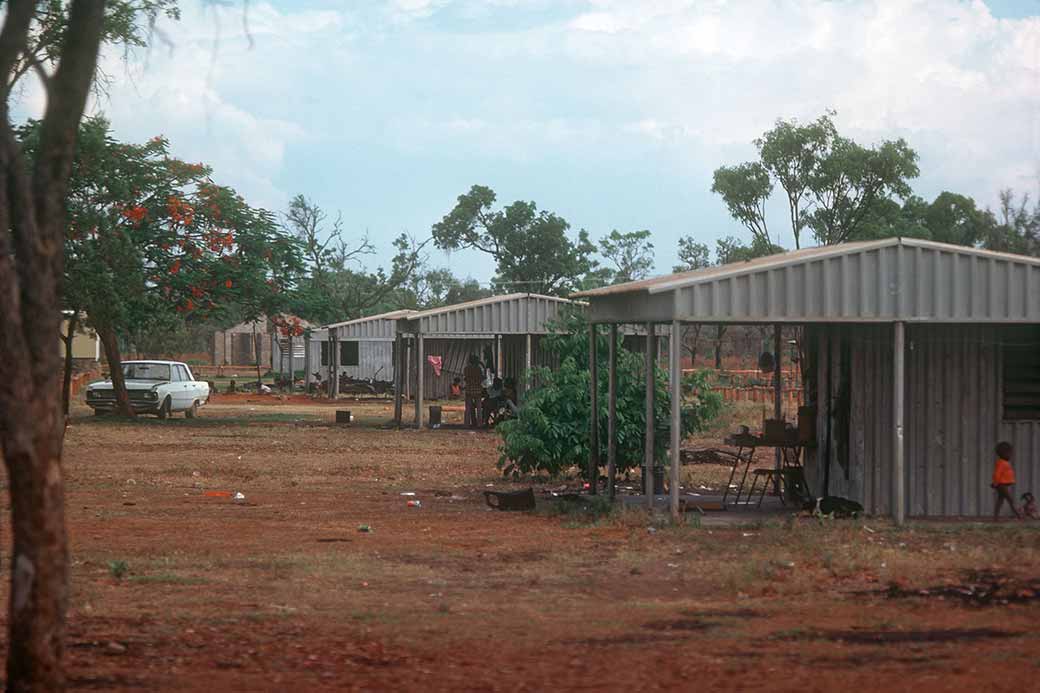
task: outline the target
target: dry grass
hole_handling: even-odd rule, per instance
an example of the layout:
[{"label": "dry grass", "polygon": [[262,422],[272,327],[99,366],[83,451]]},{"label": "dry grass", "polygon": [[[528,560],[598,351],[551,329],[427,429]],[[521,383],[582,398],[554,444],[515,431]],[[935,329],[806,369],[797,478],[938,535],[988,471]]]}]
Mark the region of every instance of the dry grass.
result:
[{"label": "dry grass", "polygon": [[[971,654],[972,662],[1001,662],[1002,680],[1035,676],[1037,639],[1032,634],[1038,602],[977,609],[931,598],[891,599],[885,593],[891,583],[911,590],[962,581],[969,571],[992,570],[1016,581],[1040,574],[1040,525],[919,523],[900,530],[879,519],[822,522],[811,518],[774,518],[744,527],[673,526],[642,511],[495,513],[483,506],[482,491],[514,488],[495,471],[495,437],[484,432],[381,430],[389,412],[384,404],[353,405],[360,418],[351,428],[325,424],[332,407],[211,406],[199,422],[149,423],[75,419],[68,435],[68,514],[73,546],[71,659],[74,676],[107,677],[108,688],[279,688],[279,680],[310,690],[349,680],[361,688],[504,689],[572,688],[593,679],[617,688],[636,688],[650,672],[663,687],[684,688],[691,678],[723,690],[761,680],[783,690],[768,669],[782,662],[793,682],[811,674],[822,689],[850,686],[899,688],[923,667],[950,689],[985,688],[994,681],[985,665],[952,672],[941,657]],[[862,661],[822,635],[855,629],[951,631],[968,628],[996,628],[1016,634],[1000,642],[944,641],[933,664],[894,659],[884,645],[856,645],[871,655]],[[79,644],[112,639],[132,643],[119,657]],[[243,491],[246,502],[204,496],[210,490]],[[128,575],[115,581],[107,567],[110,561],[126,561]],[[416,493],[422,508],[407,508],[402,492]]]}]

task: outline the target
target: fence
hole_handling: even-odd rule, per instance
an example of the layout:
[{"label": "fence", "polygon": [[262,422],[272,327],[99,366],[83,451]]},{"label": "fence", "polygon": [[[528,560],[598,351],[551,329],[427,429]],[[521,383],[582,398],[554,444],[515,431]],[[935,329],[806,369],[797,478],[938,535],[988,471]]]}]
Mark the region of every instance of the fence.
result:
[{"label": "fence", "polygon": [[100,379],[100,372],[93,370],[73,374],[70,385],[70,396],[74,397],[91,382]]},{"label": "fence", "polygon": [[[714,386],[712,390],[721,394],[726,402],[749,402],[771,404],[774,400],[774,390],[770,387],[736,387]],[[784,388],[781,392],[782,405],[786,407],[800,407],[804,402],[804,392],[802,388]]]},{"label": "fence", "polygon": [[[772,374],[756,370],[727,370],[711,371],[709,378],[713,391],[720,393],[726,402],[749,402],[769,404],[774,401],[775,393],[772,384]],[[781,370],[781,400],[784,407],[796,408],[804,403],[804,391],[802,387],[801,371],[796,368]],[[695,369],[684,369],[684,373],[692,373]]]}]

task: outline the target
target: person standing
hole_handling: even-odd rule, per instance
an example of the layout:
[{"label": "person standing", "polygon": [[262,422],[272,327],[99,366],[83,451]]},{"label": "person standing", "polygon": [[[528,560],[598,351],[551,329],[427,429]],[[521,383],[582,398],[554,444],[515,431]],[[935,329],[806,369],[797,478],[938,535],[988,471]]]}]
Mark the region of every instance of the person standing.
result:
[{"label": "person standing", "polygon": [[465,424],[472,428],[476,428],[479,422],[478,410],[482,397],[484,373],[478,358],[475,354],[471,354],[463,373],[465,390]]}]

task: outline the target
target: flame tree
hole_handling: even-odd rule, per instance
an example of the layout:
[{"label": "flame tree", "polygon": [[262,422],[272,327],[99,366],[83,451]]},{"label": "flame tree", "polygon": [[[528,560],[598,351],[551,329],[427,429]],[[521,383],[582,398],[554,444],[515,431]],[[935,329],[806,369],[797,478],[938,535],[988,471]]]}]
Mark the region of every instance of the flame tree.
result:
[{"label": "flame tree", "polygon": [[[299,243],[282,232],[271,213],[250,207],[233,189],[215,184],[206,165],[182,161],[170,154],[168,141],[158,136],[142,144],[125,144],[112,139],[107,121],[99,117],[83,121],[68,194],[68,222],[64,239],[66,262],[64,276],[66,303],[85,313],[87,324],[98,332],[112,376],[119,412],[131,414],[121,370],[120,338],[130,339],[134,333],[186,320],[217,318],[253,304],[260,310],[276,310],[302,267]],[[41,124],[31,122],[19,131],[26,151],[33,156],[38,150]]]}]

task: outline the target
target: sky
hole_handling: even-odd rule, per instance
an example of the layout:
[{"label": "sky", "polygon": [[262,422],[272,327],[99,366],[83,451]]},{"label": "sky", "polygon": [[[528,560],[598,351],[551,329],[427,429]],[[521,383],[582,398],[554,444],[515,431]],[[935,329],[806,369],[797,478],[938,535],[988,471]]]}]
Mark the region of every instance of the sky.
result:
[{"label": "sky", "polygon": [[[914,191],[929,200],[943,190],[959,191],[991,207],[1006,186],[1036,196],[1040,190],[1040,0],[357,0],[181,1],[182,20],[160,22],[149,50],[107,52],[101,61],[111,86],[90,108],[110,118],[116,138],[134,142],[165,134],[175,156],[212,165],[216,182],[234,187],[252,204],[279,212],[300,192],[333,214],[341,212],[347,237],[369,236],[379,249],[369,266],[387,263],[393,237],[404,231],[421,240],[472,184],[488,185],[503,203],[528,199],[599,238],[613,230],[651,229],[658,273],[671,271],[679,237],[688,234],[711,246],[722,236],[748,237],[710,190],[713,169],[755,158],[752,141],[780,118],[810,120],[833,108],[840,131],[865,145],[903,136],[921,156]],[[434,253],[429,262],[485,282],[495,273],[492,261],[474,251]],[[777,197],[767,210],[772,229],[782,229],[787,206]],[[38,113],[42,97],[31,86],[25,90],[22,114]]]}]

